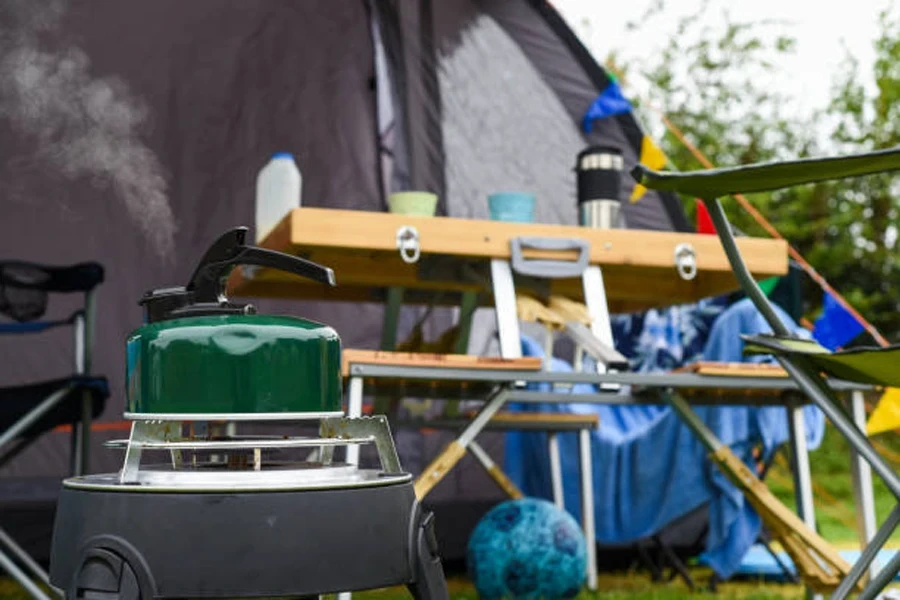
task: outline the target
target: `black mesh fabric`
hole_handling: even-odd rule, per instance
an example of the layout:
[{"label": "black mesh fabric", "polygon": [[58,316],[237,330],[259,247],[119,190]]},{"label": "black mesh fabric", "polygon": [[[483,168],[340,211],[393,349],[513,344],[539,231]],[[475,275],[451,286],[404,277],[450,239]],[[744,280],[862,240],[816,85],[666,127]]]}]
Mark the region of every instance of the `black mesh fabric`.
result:
[{"label": "black mesh fabric", "polygon": [[43,288],[51,278],[47,271],[39,267],[25,263],[2,263],[0,267],[0,312],[18,322],[25,322],[37,319],[45,313],[47,306],[47,299],[48,293]]}]

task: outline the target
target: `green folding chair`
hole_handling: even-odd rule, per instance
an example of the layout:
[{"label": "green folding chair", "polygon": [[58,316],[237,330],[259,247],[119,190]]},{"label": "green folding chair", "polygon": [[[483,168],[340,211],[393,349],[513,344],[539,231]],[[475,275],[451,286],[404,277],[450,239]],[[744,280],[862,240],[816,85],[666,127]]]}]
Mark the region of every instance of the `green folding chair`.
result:
[{"label": "green folding chair", "polygon": [[[900,522],[900,478],[887,461],[878,454],[868,439],[855,425],[823,378],[822,373],[838,379],[882,386],[900,387],[900,346],[856,349],[834,353],[814,342],[795,338],[780,320],[769,301],[749,272],[738,250],[733,233],[719,199],[732,194],[768,191],[792,186],[900,170],[900,147],[892,149],[864,154],[749,165],[741,167],[687,172],[656,172],[639,165],[631,172],[636,181],[650,189],[676,192],[700,198],[707,207],[727,256],[739,283],[773,330],[773,335],[744,336],[746,353],[773,354],[802,390],[816,404],[851,445],[870,465],[899,502],[880,527],[856,563],[830,597],[842,600],[851,593]],[[900,551],[871,580],[857,598],[864,600],[874,599],[894,578],[900,569]]]}]

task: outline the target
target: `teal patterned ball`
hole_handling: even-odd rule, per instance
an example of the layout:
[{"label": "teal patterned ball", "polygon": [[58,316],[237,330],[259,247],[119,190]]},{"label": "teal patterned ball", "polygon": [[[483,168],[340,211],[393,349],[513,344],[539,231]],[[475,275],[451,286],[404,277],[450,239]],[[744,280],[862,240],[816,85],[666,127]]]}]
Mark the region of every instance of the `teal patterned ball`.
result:
[{"label": "teal patterned ball", "polygon": [[504,599],[555,599],[572,598],[578,594],[585,578],[586,564],[586,543],[578,524],[571,515],[545,500],[530,498],[503,502],[487,513],[476,526],[469,540],[467,555],[467,567],[474,586],[483,600]]}]

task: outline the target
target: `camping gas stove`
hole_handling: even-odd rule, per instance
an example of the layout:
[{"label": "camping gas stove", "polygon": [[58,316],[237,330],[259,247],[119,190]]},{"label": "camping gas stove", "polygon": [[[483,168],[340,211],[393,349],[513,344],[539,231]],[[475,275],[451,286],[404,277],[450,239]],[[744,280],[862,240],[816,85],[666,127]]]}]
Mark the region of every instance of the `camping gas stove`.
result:
[{"label": "camping gas stove", "polygon": [[[186,287],[150,291],[142,300],[147,322],[129,337],[127,347],[127,417],[132,423],[129,439],[107,443],[125,451],[121,471],[66,479],[59,499],[51,555],[51,583],[71,598],[122,598],[299,597],[406,584],[417,598],[448,597],[433,531],[433,517],[416,502],[410,474],[402,471],[385,417],[348,418],[341,413],[340,340],[332,328],[302,319],[257,315],[251,306],[233,304],[224,296],[224,283],[234,266],[251,265],[279,269],[334,286],[332,270],[298,258],[245,245],[246,227],[227,232],[206,253]],[[337,460],[335,448],[373,443],[381,463],[379,469],[366,469]],[[318,434],[290,436],[287,425],[310,425]]]}]

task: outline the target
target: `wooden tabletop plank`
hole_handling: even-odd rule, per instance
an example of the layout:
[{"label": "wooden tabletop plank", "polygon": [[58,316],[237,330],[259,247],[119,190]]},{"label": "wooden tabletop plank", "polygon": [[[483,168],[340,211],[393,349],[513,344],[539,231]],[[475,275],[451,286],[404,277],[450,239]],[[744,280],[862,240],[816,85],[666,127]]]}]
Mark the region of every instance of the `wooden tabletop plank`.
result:
[{"label": "wooden tabletop plank", "polygon": [[[490,258],[510,258],[510,239],[517,237],[577,238],[590,243],[590,263],[602,265],[610,309],[616,312],[635,311],[693,301],[739,289],[717,236],[637,230],[600,230],[581,227],[436,217],[413,217],[389,213],[300,207],[287,216],[260,245],[318,262],[334,269],[338,285],[332,289],[288,274],[262,269],[248,277],[236,268],[229,283],[230,294],[240,297],[275,297],[329,301],[380,302],[387,287],[399,287],[419,293],[420,303],[433,302],[440,291],[446,294],[438,303],[457,304],[461,292],[481,292],[480,303],[489,307],[493,302],[486,276],[486,265]],[[760,279],[787,273],[787,245],[783,240],[740,238],[738,244],[753,275]],[[396,248],[396,230],[403,225],[412,225],[419,231],[422,259],[418,264],[403,263]],[[673,262],[676,245],[689,242],[696,251],[698,274],[691,282],[679,278]],[[579,279],[557,279],[550,282],[551,293],[580,301],[584,299]],[[526,252],[526,257],[574,259],[574,253]],[[428,260],[441,260],[449,268],[439,272],[425,272]]]},{"label": "wooden tabletop plank", "polygon": [[783,378],[788,377],[787,372],[779,365],[773,364],[716,362],[712,361],[698,361],[675,370],[675,372],[692,372],[702,375],[717,376],[750,377],[770,377]]},{"label": "wooden tabletop plank", "polygon": [[354,349],[343,349],[342,354],[342,372],[345,377],[349,375],[350,364],[380,365],[406,367],[490,370],[513,370],[536,371],[541,369],[542,365],[541,359],[537,357],[528,357],[512,359],[456,354],[445,354],[394,352],[376,350]]},{"label": "wooden tabletop plank", "polygon": [[[606,230],[551,224],[521,223],[442,217],[419,217],[380,212],[310,208],[298,208],[286,217],[280,226],[287,224],[287,231],[275,232],[263,245],[289,246],[296,252],[304,249],[321,248],[396,253],[396,231],[403,226],[413,226],[418,230],[422,253],[487,259],[510,257],[510,239],[517,237],[535,237],[581,239],[591,244],[591,264],[618,264],[636,266],[673,268],[674,247],[687,241],[695,247],[699,270],[731,270],[717,236],[643,230],[610,229]],[[787,273],[787,243],[782,240],[751,238],[739,238],[738,243],[753,272],[759,271],[771,275],[782,275]],[[525,256],[573,259],[575,252],[549,252],[527,251]]]}]

